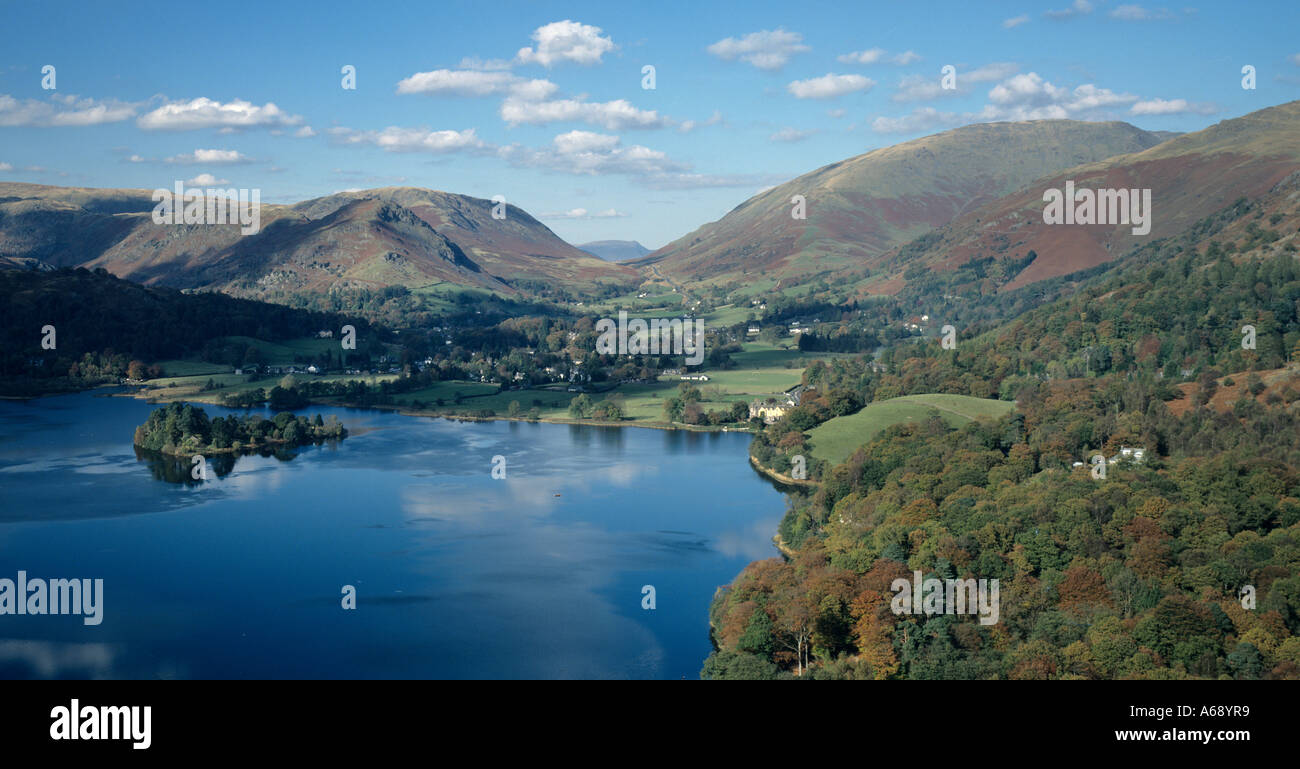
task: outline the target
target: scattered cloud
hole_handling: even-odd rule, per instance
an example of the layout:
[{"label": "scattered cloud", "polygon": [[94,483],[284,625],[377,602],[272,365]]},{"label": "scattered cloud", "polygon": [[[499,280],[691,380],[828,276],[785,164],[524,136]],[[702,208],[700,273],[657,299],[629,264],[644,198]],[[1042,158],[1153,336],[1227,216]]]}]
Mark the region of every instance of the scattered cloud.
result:
[{"label": "scattered cloud", "polygon": [[0,126],[11,127],[33,126],[46,127],[86,126],[125,121],[135,116],[139,105],[115,100],[99,100],[71,95],[51,95],[48,101],[37,99],[17,99],[7,94],[0,94]]},{"label": "scattered cloud", "polygon": [[480,151],[490,149],[488,145],[477,137],[475,129],[434,131],[426,128],[406,128],[391,126],[382,130],[355,130],[343,127],[331,129],[330,134],[337,142],[347,145],[368,145],[378,147],[386,152],[444,154],[465,151]]},{"label": "scattered cloud", "polygon": [[644,129],[664,128],[672,125],[672,121],[653,110],[639,110],[623,99],[607,102],[588,102],[577,99],[564,99],[544,101],[536,101],[507,96],[500,108],[500,117],[512,126],[520,124],[543,125],[555,122],[581,122],[611,130]]},{"label": "scattered cloud", "polygon": [[1091,13],[1094,9],[1092,3],[1087,0],[1074,0],[1073,4],[1067,9],[1045,11],[1044,17],[1055,20],[1064,20]]},{"label": "scattered cloud", "polygon": [[202,173],[191,179],[185,181],[185,185],[197,187],[204,186],[224,185],[231,182],[227,179],[220,179],[208,173]]},{"label": "scattered cloud", "polygon": [[531,34],[536,46],[520,48],[516,56],[516,61],[523,64],[536,63],[548,68],[564,61],[587,65],[600,63],[604,54],[614,49],[615,45],[610,38],[604,36],[601,28],[568,20],[564,20],[539,27]]},{"label": "scattered cloud", "polygon": [[1030,20],[1028,15],[1022,15],[1006,19],[1002,23],[1002,27],[1008,29],[1014,28],[1026,23]]},{"label": "scattered cloud", "polygon": [[896,64],[902,66],[908,65],[920,60],[922,57],[913,51],[909,50],[891,57],[891,61]]},{"label": "scattered cloud", "polygon": [[513,65],[512,61],[500,59],[489,59],[485,60],[475,56],[462,58],[457,67],[461,69],[486,70],[509,70]]},{"label": "scattered cloud", "polygon": [[928,76],[916,74],[908,75],[900,79],[897,89],[891,98],[893,101],[902,103],[929,100],[966,94],[972,90],[971,85],[1002,80],[1015,74],[1019,69],[1019,65],[1011,62],[996,62],[975,69],[964,71],[958,67],[956,71],[956,88],[942,89],[942,78],[938,76]]},{"label": "scattered cloud", "polygon": [[834,109],[829,109],[825,112],[828,116],[834,119],[839,119],[844,117],[847,113],[845,109],[841,108]]},{"label": "scattered cloud", "polygon": [[1174,18],[1175,14],[1168,9],[1162,8],[1155,10],[1150,10],[1138,5],[1119,5],[1108,14],[1113,18],[1125,21],[1140,21],[1165,20]]},{"label": "scattered cloud", "polygon": [[550,146],[536,149],[515,145],[498,148],[498,155],[516,167],[539,168],[583,175],[625,174],[643,176],[685,170],[688,166],[670,160],[665,153],[640,145],[623,146],[620,137],[587,131],[574,130],[555,136]]},{"label": "scattered cloud", "polygon": [[942,112],[932,107],[923,107],[914,110],[910,114],[898,117],[878,117],[872,123],[872,129],[878,133],[893,134],[906,134],[930,132],[937,129],[955,126],[964,122],[963,117],[955,113]]},{"label": "scattered cloud", "polygon": [[186,101],[170,102],[137,118],[137,125],[144,130],[178,131],[210,128],[237,129],[260,127],[293,126],[302,123],[302,118],[285,112],[273,103],[269,102],[260,106],[238,99],[225,103],[202,97]]},{"label": "scattered cloud", "polygon": [[558,86],[546,79],[526,79],[504,71],[458,70],[440,69],[427,72],[416,73],[398,82],[396,89],[397,94],[431,94],[465,96],[481,96],[505,93],[522,99],[539,100],[548,98],[558,91]]},{"label": "scattered cloud", "polygon": [[[252,162],[252,159],[236,150],[202,149],[197,149],[192,152],[167,158],[165,162],[172,164],[243,164]],[[140,162],[133,159],[139,156],[132,156],[132,162]]]},{"label": "scattered cloud", "polygon": [[13,170],[13,166],[6,162],[0,162],[0,172],[7,172]]},{"label": "scattered cloud", "polygon": [[314,137],[317,133],[309,126],[303,126],[294,133],[294,136],[298,138],[307,138]]},{"label": "scattered cloud", "polygon": [[[919,133],[974,122],[1038,120],[1049,119],[1101,119],[1114,116],[1114,109],[1135,106],[1140,100],[1136,95],[1117,92],[1088,83],[1072,89],[1053,85],[1035,72],[1011,76],[996,85],[988,92],[988,101],[980,111],[961,113],[940,111],[932,107],[919,108],[907,115],[895,117],[884,116],[876,118],[871,125],[878,133]],[[1007,65],[1000,64],[984,67],[981,76],[989,76]]]},{"label": "scattered cloud", "polygon": [[761,70],[772,71],[781,69],[794,55],[811,50],[808,46],[802,44],[803,38],[801,34],[779,28],[775,30],[764,30],[748,34],[741,38],[728,37],[709,45],[706,49],[708,53],[726,61],[739,60],[750,64]]},{"label": "scattered cloud", "polygon": [[584,208],[579,207],[562,212],[548,212],[540,214],[538,218],[557,220],[572,220],[595,219],[626,217],[628,215],[613,208],[591,212]]},{"label": "scattered cloud", "polygon": [[796,98],[803,99],[832,99],[852,92],[868,90],[875,85],[875,81],[860,75],[853,74],[847,75],[838,75],[829,73],[820,77],[793,81],[787,85],[788,92]]},{"label": "scattered cloud", "polygon": [[707,120],[701,121],[687,120],[680,123],[677,129],[683,133],[688,133],[700,127],[706,127],[716,125],[723,123],[723,117],[720,110],[715,110],[713,114]]},{"label": "scattered cloud", "polygon": [[785,127],[774,133],[769,136],[769,140],[775,142],[792,143],[801,141],[808,138],[817,132],[813,130],[801,130],[790,127]]},{"label": "scattered cloud", "polygon": [[1189,102],[1184,99],[1176,99],[1168,100],[1157,98],[1135,102],[1130,111],[1135,115],[1161,115],[1188,114],[1209,115],[1218,111],[1217,105],[1206,103],[1198,104]]},{"label": "scattered cloud", "polygon": [[838,56],[837,59],[840,63],[851,64],[873,64],[878,62],[885,56],[886,50],[879,48],[872,48],[865,50],[852,52]]}]

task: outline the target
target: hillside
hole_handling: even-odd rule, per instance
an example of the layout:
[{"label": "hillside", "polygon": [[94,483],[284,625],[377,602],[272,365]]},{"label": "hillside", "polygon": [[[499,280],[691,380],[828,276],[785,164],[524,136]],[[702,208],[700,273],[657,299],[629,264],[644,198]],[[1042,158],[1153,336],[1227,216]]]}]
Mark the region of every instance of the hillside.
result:
[{"label": "hillside", "polygon": [[[946,294],[1008,290],[1104,264],[1145,243],[1184,232],[1195,223],[1242,197],[1254,198],[1265,194],[1300,168],[1300,102],[1291,102],[1222,122],[1198,132],[1182,135],[1152,148],[1057,172],[998,200],[985,203],[913,243],[894,249],[882,258],[871,291],[892,293],[919,281],[938,280]],[[1130,224],[1047,225],[1043,219],[1045,189],[1063,189],[1071,180],[1077,189],[1151,189],[1152,219],[1149,234],[1135,234]],[[979,268],[963,276],[953,272],[965,265]]]},{"label": "hillside", "polygon": [[35,260],[47,265],[99,268],[140,283],[218,290],[247,297],[277,299],[296,293],[318,293],[349,288],[420,287],[443,283],[512,295],[550,286],[577,291],[600,282],[627,281],[634,273],[572,247],[522,209],[507,205],[504,220],[491,217],[493,201],[417,188],[389,188],[342,193],[287,206],[262,204],[260,232],[241,237],[237,225],[157,225],[150,218],[154,205],[149,190],[77,189],[25,184],[0,184],[0,257],[8,261]]},{"label": "hillside", "polygon": [[856,413],[831,419],[807,432],[814,456],[836,466],[847,459],[862,445],[869,442],[880,432],[891,425],[908,422],[922,422],[935,412],[949,425],[957,427],[979,418],[997,418],[1013,410],[1015,405],[1010,402],[939,393],[904,396],[871,403]]},{"label": "hillside", "polygon": [[[758,277],[787,278],[860,265],[977,207],[1020,189],[1034,180],[1072,166],[1153,148],[1163,137],[1120,122],[1032,121],[970,125],[871,152],[820,168],[746,200],[721,219],[676,240],[634,264],[653,265],[672,278],[697,279]],[[807,200],[807,219],[793,220],[791,198],[799,194]]]}]

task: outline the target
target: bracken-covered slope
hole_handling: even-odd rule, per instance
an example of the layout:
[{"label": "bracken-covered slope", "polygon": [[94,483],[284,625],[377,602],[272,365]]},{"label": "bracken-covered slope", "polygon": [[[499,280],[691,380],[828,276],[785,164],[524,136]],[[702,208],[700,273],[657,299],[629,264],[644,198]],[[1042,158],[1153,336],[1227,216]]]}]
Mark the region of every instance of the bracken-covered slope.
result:
[{"label": "bracken-covered slope", "polygon": [[[986,203],[1020,189],[1032,181],[1065,168],[1151,148],[1165,138],[1121,122],[1031,121],[971,125],[874,151],[818,169],[747,200],[719,220],[682,237],[634,264],[655,264],[665,274],[682,279],[741,278],[747,274],[789,278],[830,269],[856,266]],[[806,200],[806,220],[793,219],[791,199],[798,194]]]},{"label": "bracken-covered slope", "polygon": [[[963,215],[919,241],[884,255],[870,290],[901,288],[904,274],[916,275],[921,268],[945,272],[977,259],[992,259],[1027,265],[1003,284],[986,288],[1011,289],[1103,264],[1153,239],[1180,234],[1196,222],[1243,197],[1252,199],[1265,194],[1300,168],[1300,101],[1271,107],[1169,140],[1151,149],[1063,170]],[[1148,234],[1134,234],[1132,224],[1045,224],[1043,215],[1045,190],[1062,189],[1071,181],[1076,189],[1151,189],[1151,226]]]},{"label": "bracken-covered slope", "polygon": [[80,189],[23,184],[0,184],[0,258],[12,263],[97,267],[139,283],[220,290],[255,298],[347,288],[401,285],[413,288],[442,282],[515,294],[520,285],[547,284],[579,289],[599,281],[626,281],[634,272],[605,262],[571,246],[522,209],[507,205],[504,219],[492,218],[493,201],[417,188],[390,188],[342,193],[287,206],[262,204],[259,233],[241,236],[237,225],[156,225],[152,220],[153,201],[149,190]]}]

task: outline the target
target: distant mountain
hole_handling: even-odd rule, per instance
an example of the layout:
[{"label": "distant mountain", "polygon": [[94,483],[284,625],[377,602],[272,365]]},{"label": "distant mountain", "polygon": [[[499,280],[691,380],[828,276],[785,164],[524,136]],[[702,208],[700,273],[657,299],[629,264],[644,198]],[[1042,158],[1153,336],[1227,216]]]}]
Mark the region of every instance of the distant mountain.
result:
[{"label": "distant mountain", "polygon": [[262,204],[260,232],[241,237],[237,225],[156,225],[150,216],[155,204],[149,190],[85,189],[0,182],[0,261],[103,268],[115,275],[141,283],[216,290],[256,298],[276,298],[295,293],[315,293],[344,288],[402,285],[413,289],[443,282],[511,294],[547,285],[579,290],[598,281],[630,281],[635,271],[603,261],[568,244],[524,210],[507,205],[504,219],[493,218],[491,200],[416,188],[388,188],[340,193],[287,206]]},{"label": "distant mountain", "polygon": [[[736,207],[720,220],[704,226],[637,261],[636,265],[655,264],[667,276],[683,279],[734,278],[788,278],[859,265],[986,203],[1018,190],[1034,180],[1066,168],[1156,146],[1163,137],[1122,122],[1034,121],[972,125],[870,152],[819,169],[761,193]],[[803,196],[807,218],[792,218],[793,196]]]},{"label": "distant mountain", "polygon": [[[925,272],[940,274],[982,260],[1019,265],[1003,282],[985,282],[982,292],[998,288],[1012,289],[1106,263],[1151,240],[1177,235],[1243,197],[1253,199],[1273,191],[1278,184],[1300,172],[1300,100],[1226,120],[1201,131],[1180,135],[1153,148],[1055,172],[1017,191],[973,209],[923,238],[888,253],[876,264],[882,271],[873,290],[893,293],[911,278],[926,280]],[[1135,234],[1130,224],[1047,225],[1043,219],[1046,190],[1063,190],[1068,181],[1077,189],[1151,189],[1151,225],[1149,235]]]},{"label": "distant mountain", "polygon": [[588,253],[610,262],[620,262],[638,258],[648,254],[652,251],[635,240],[603,240],[582,244],[576,247]]}]

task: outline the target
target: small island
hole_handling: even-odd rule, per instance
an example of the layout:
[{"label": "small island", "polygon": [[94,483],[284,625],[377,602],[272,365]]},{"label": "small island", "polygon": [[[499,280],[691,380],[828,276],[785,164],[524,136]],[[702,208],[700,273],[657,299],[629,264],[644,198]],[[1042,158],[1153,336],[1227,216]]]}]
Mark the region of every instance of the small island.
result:
[{"label": "small island", "polygon": [[145,423],[137,427],[134,434],[134,443],[137,447],[170,455],[210,454],[250,452],[275,447],[294,447],[346,438],[347,431],[335,415],[324,421],[319,413],[310,419],[287,412],[282,412],[269,419],[259,415],[217,417],[209,419],[203,409],[186,403],[176,402],[154,410]]}]

